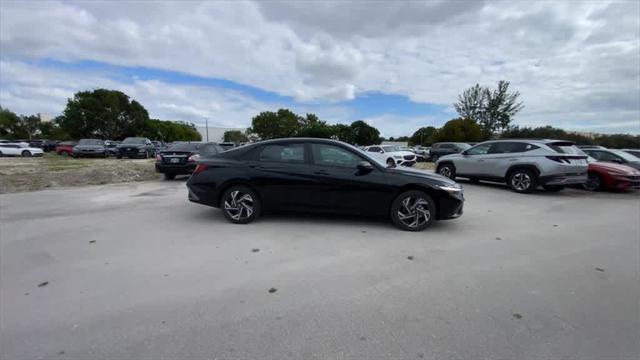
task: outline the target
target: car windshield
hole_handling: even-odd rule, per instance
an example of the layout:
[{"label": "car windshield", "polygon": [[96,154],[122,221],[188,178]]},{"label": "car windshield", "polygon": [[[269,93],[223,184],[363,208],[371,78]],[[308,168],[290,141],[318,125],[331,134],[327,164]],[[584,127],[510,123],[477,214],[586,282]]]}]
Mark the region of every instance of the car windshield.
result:
[{"label": "car windshield", "polygon": [[381,147],[386,151],[384,152],[392,152],[401,151],[401,150],[400,146],[394,145],[386,145]]},{"label": "car windshield", "polygon": [[97,139],[81,139],[78,143],[78,145],[102,145],[102,141]]},{"label": "car windshield", "polygon": [[146,143],[146,139],[144,138],[127,138],[121,143],[124,144],[144,144]]},{"label": "car windshield", "polygon": [[200,147],[201,143],[192,143],[182,142],[184,143],[179,143],[175,144],[170,147],[169,147],[168,151],[172,151],[189,152],[196,151]]},{"label": "car windshield", "polygon": [[606,150],[622,158],[627,161],[632,162],[640,162],[640,159],[637,157],[624,151],[615,149],[610,149]]}]

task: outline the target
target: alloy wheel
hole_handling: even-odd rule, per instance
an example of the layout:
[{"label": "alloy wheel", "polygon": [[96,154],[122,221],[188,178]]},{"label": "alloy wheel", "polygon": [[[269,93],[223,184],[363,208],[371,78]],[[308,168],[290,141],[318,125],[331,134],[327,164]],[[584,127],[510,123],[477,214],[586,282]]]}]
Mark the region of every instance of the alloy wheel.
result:
[{"label": "alloy wheel", "polygon": [[595,191],[599,189],[601,185],[601,181],[599,176],[594,174],[589,173],[591,174],[588,174],[588,178],[585,184],[583,184],[584,189],[591,191]]},{"label": "alloy wheel", "polygon": [[524,192],[530,188],[532,183],[531,178],[528,174],[524,173],[517,173],[512,177],[511,182],[514,189]]},{"label": "alloy wheel", "polygon": [[431,217],[429,202],[424,198],[417,196],[409,196],[402,200],[402,205],[398,208],[397,213],[398,220],[408,227],[411,228],[417,228],[428,222]]},{"label": "alloy wheel", "polygon": [[448,178],[451,178],[452,174],[452,170],[450,166],[445,166],[447,165],[443,166],[439,169],[439,173],[444,176]]},{"label": "alloy wheel", "polygon": [[231,219],[238,221],[246,219],[250,217],[254,212],[254,201],[251,195],[238,190],[230,192],[224,202],[224,209],[227,213]]}]

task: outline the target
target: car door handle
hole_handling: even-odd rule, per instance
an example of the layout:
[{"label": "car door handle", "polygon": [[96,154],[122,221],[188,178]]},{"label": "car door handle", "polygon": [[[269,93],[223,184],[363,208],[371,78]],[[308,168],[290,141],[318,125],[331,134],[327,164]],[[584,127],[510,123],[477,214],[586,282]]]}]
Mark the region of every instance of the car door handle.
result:
[{"label": "car door handle", "polygon": [[313,174],[318,175],[330,175],[329,172],[328,172],[324,170],[320,170],[318,171],[314,171]]}]

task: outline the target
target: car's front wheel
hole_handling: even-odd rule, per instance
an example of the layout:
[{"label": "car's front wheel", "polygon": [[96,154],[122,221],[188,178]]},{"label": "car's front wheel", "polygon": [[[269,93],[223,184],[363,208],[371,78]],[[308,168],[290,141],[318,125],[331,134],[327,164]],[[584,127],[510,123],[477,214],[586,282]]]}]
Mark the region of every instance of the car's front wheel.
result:
[{"label": "car's front wheel", "polygon": [[456,175],[456,170],[454,165],[449,163],[445,163],[438,166],[437,172],[441,175],[451,179],[455,179]]},{"label": "car's front wheel", "polygon": [[601,189],[602,185],[602,181],[599,175],[595,173],[591,172],[589,172],[587,182],[582,185],[584,189],[588,190],[589,191],[597,191]]},{"label": "car's front wheel", "polygon": [[24,152],[23,150],[21,154],[22,156],[23,157],[30,157],[32,155],[30,151],[26,150],[24,150]]},{"label": "car's front wheel", "polygon": [[532,192],[536,189],[537,185],[536,179],[534,174],[532,171],[524,169],[520,169],[512,172],[509,177],[508,182],[509,187],[514,191],[520,193],[528,193]]},{"label": "car's front wheel", "polygon": [[422,191],[415,190],[411,190],[402,193],[396,197],[391,207],[391,219],[394,224],[402,230],[411,231],[421,231],[431,225],[434,220],[436,213],[436,208],[435,203],[429,195]]},{"label": "car's front wheel", "polygon": [[261,209],[261,204],[260,200],[255,192],[246,186],[232,186],[223,194],[221,207],[225,217],[231,222],[239,224],[246,224],[256,219],[260,215]]}]

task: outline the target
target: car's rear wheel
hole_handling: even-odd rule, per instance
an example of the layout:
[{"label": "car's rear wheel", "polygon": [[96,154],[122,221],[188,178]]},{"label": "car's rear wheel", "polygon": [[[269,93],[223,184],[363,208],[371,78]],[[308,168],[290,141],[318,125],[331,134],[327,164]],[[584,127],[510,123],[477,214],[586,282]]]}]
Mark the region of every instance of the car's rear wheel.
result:
[{"label": "car's rear wheel", "polygon": [[456,175],[456,170],[454,165],[449,163],[445,163],[438,166],[437,173],[441,175],[451,179],[455,179]]},{"label": "car's rear wheel", "polygon": [[226,218],[233,223],[242,224],[249,223],[259,216],[261,209],[261,204],[260,200],[255,192],[246,186],[232,186],[223,194],[221,208]]},{"label": "car's rear wheel", "polygon": [[582,185],[584,189],[588,190],[589,191],[596,191],[600,190],[602,186],[602,182],[601,178],[598,174],[591,172],[589,172],[587,182]]},{"label": "car's rear wheel", "polygon": [[414,190],[410,190],[398,195],[392,204],[390,216],[393,223],[402,230],[411,231],[421,231],[431,225],[435,218],[436,212],[436,208],[435,203],[429,195],[422,191]]},{"label": "car's rear wheel", "polygon": [[543,187],[546,191],[551,192],[558,192],[564,189],[565,187],[561,185],[543,185]]},{"label": "car's rear wheel", "polygon": [[166,180],[171,180],[175,179],[176,175],[175,174],[165,173],[164,176]]},{"label": "car's rear wheel", "polygon": [[24,152],[23,150],[21,154],[22,156],[23,157],[30,157],[32,155],[30,151],[26,150],[24,150]]},{"label": "car's rear wheel", "polygon": [[513,171],[510,175],[508,179],[508,184],[511,189],[516,192],[521,193],[531,193],[536,189],[537,185],[536,178],[533,172],[529,170],[525,169],[519,169]]}]

